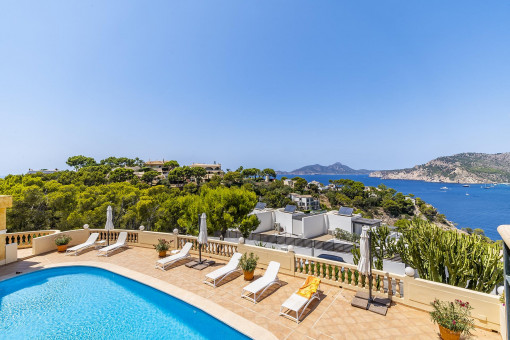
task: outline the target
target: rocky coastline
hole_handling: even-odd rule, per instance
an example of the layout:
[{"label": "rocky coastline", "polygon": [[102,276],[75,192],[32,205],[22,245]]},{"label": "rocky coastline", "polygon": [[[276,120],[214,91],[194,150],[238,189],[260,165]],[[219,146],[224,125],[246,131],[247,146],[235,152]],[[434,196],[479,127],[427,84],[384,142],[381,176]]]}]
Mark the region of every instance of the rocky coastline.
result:
[{"label": "rocky coastline", "polygon": [[392,179],[413,180],[430,182],[449,183],[475,184],[498,183],[506,183],[510,182],[510,153],[491,154],[471,153],[464,153],[451,156],[441,157],[420,165],[411,168],[394,170],[374,171],[369,174],[370,177],[378,177],[382,179]]}]

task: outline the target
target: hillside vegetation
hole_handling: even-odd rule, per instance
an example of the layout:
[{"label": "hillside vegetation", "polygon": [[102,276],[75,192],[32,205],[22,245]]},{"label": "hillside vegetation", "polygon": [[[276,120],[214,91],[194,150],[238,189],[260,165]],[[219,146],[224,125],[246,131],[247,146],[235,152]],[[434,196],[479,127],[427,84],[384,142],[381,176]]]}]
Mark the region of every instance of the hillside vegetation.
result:
[{"label": "hillside vegetation", "polygon": [[317,164],[305,166],[295,170],[287,172],[283,171],[279,171],[278,174],[306,175],[318,175],[316,174],[325,175],[349,175],[368,174],[371,172],[370,170],[362,169],[357,170],[350,167],[339,162],[326,166]]},{"label": "hillside vegetation", "polygon": [[370,177],[380,177],[383,179],[392,179],[421,180],[431,182],[464,183],[505,183],[510,182],[510,153],[487,154],[481,153],[462,153],[451,156],[439,157],[425,164],[419,165],[412,168],[396,170],[377,171],[370,173]]},{"label": "hillside vegetation", "polygon": [[[227,228],[234,228],[241,225],[248,231],[258,223],[247,216],[258,201],[266,202],[271,208],[280,208],[292,203],[288,195],[292,192],[310,194],[320,199],[322,209],[337,209],[341,206],[353,207],[365,217],[381,219],[389,225],[397,224],[398,220],[408,220],[416,217],[430,221],[444,227],[453,227],[434,207],[411,195],[405,195],[383,185],[376,187],[366,187],[363,183],[350,180],[335,180],[336,188],[322,193],[316,185],[310,185],[302,178],[294,177],[294,188],[284,185],[283,181],[274,179],[276,175],[272,169],[239,168],[235,171],[229,171],[222,177],[217,176],[205,181],[202,173],[193,168],[181,166],[175,161],[164,163],[168,168],[168,178],[163,178],[149,168],[143,168],[143,160],[111,157],[98,162],[89,157],[75,156],[69,158],[68,163],[75,171],[66,170],[50,174],[10,175],[0,180],[0,194],[12,195],[14,203],[7,216],[7,229],[11,232],[46,229],[56,229],[65,230],[79,228],[86,224],[94,228],[104,228],[107,206],[112,205],[114,212],[114,222],[117,228],[136,229],[143,224],[147,230],[172,231],[175,227],[192,234],[197,233],[198,213],[205,212],[209,217],[211,231],[225,232]],[[129,167],[136,163],[141,166],[143,173],[139,178]],[[273,177],[273,181],[265,182],[265,176]]]}]

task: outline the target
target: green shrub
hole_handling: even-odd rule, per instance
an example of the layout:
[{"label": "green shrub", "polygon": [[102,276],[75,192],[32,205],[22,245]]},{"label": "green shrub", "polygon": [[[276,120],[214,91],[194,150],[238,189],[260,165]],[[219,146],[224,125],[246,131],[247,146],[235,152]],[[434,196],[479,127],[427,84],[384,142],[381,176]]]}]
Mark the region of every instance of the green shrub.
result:
[{"label": "green shrub", "polygon": [[351,233],[342,229],[338,228],[336,228],[335,233],[335,238],[340,239],[338,240],[343,240],[355,243],[358,243],[360,239],[360,235],[354,234],[356,233]]},{"label": "green shrub", "polygon": [[170,242],[169,242],[164,239],[158,239],[158,244],[153,245],[157,252],[159,252],[166,251],[170,249]]},{"label": "green shrub", "polygon": [[60,237],[55,238],[55,243],[57,246],[66,245],[73,239],[69,236],[64,234],[65,235],[58,236]]},{"label": "green shrub", "polygon": [[250,254],[244,253],[241,258],[239,264],[243,271],[250,272],[254,271],[256,268],[257,262],[259,258],[259,257],[250,252]]}]

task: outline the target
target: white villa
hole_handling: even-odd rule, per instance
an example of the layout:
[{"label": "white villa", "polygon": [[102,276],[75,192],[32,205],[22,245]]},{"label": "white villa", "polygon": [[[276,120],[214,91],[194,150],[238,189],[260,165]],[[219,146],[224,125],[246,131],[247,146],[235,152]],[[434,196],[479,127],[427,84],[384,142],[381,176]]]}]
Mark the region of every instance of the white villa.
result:
[{"label": "white villa", "polygon": [[327,234],[331,234],[338,228],[353,233],[361,234],[361,227],[365,225],[373,227],[377,227],[381,225],[382,220],[362,218],[361,214],[342,214],[338,211],[331,211],[323,213],[310,214],[306,214],[302,212],[295,212],[293,213],[287,212],[282,208],[278,209],[267,208],[263,209],[257,209],[252,212],[261,222],[254,233],[259,233],[273,230],[277,230],[283,233],[303,238],[312,238]]},{"label": "white villa", "polygon": [[295,193],[291,193],[290,198],[296,205],[300,210],[317,210],[321,207],[320,206],[319,200],[315,198],[311,195],[304,195]]}]

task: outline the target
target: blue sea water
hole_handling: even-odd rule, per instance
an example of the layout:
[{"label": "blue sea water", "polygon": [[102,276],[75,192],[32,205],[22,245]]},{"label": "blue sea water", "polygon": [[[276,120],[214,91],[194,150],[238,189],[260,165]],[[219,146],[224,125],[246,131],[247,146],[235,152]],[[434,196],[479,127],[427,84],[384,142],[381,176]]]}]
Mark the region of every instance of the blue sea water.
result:
[{"label": "blue sea water", "polygon": [[249,339],[245,336],[206,313],[178,299],[143,284],[102,269],[81,266],[48,269],[24,275],[0,282],[0,338],[5,339],[193,339]]},{"label": "blue sea water", "polygon": [[[486,235],[495,240],[501,239],[496,229],[499,225],[510,224],[510,185],[499,184],[489,189],[484,189],[484,185],[476,184],[466,188],[461,184],[439,183],[432,183],[421,181],[399,180],[384,180],[363,175],[304,175],[300,176],[308,181],[316,180],[323,184],[328,184],[330,179],[346,178],[362,182],[368,186],[376,186],[383,184],[405,194],[413,194],[431,204],[449,220],[457,224],[458,228],[468,227],[484,229]],[[440,189],[446,186],[447,190]],[[295,176],[286,175],[290,178]],[[279,174],[278,178],[283,177]]]}]

